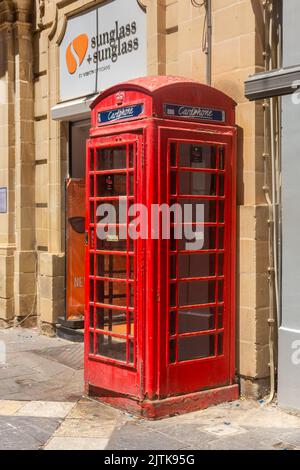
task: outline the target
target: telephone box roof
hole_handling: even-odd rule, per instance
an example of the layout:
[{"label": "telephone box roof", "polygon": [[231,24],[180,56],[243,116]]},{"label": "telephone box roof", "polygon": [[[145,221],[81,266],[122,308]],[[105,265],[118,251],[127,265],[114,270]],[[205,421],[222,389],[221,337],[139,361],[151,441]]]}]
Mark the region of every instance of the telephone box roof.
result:
[{"label": "telephone box roof", "polygon": [[162,90],[166,91],[166,89],[170,90],[172,88],[180,90],[189,88],[191,92],[197,90],[199,93],[200,89],[204,94],[213,94],[216,99],[219,96],[220,101],[227,104],[228,107],[237,105],[229,96],[217,89],[194,80],[176,76],[165,76],[150,76],[142,77],[125,82],[120,83],[113,86],[100,93],[92,103],[91,105],[91,109],[95,108],[99,102],[103,101],[108,96],[120,90],[130,90],[144,93],[154,97],[162,92]]}]

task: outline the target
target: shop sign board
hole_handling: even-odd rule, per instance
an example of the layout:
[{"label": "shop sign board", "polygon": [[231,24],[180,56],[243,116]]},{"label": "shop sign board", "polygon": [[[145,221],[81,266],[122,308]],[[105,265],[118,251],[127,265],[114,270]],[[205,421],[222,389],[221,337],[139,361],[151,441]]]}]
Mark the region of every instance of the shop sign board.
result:
[{"label": "shop sign board", "polygon": [[137,0],[112,0],[81,14],[68,18],[66,30],[60,46],[60,101],[67,101],[72,99],[86,97],[101,91],[120,82],[147,75],[147,25],[146,12]]}]

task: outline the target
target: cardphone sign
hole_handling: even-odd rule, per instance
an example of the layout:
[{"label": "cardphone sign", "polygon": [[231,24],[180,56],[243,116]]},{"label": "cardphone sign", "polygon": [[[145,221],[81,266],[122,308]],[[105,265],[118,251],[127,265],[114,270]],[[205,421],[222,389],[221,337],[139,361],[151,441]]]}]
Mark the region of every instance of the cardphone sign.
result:
[{"label": "cardphone sign", "polygon": [[225,122],[225,111],[221,110],[214,109],[195,106],[191,106],[172,104],[164,104],[164,112],[165,116],[178,118],[185,119],[192,119],[208,121],[217,122]]},{"label": "cardphone sign", "polygon": [[130,119],[139,117],[143,112],[144,108],[142,104],[138,104],[136,105],[128,106],[116,109],[113,109],[105,111],[99,112],[98,117],[98,124],[104,124],[122,120],[126,119]]}]

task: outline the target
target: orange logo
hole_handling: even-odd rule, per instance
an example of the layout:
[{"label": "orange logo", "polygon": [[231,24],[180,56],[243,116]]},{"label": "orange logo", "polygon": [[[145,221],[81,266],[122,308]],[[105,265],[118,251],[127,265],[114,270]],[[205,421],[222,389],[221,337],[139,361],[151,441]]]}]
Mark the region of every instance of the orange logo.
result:
[{"label": "orange logo", "polygon": [[66,52],[66,62],[68,70],[70,74],[74,74],[79,66],[81,65],[85,57],[88,47],[88,36],[85,34],[81,34],[74,39],[69,45]]}]

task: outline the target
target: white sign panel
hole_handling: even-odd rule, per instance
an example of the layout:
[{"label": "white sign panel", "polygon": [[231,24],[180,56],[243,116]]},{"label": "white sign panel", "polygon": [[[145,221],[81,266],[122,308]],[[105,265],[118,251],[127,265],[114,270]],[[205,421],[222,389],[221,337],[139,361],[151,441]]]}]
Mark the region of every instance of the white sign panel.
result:
[{"label": "white sign panel", "polygon": [[6,214],[7,212],[7,188],[5,187],[1,187],[0,190],[0,214]]},{"label": "white sign panel", "polygon": [[117,83],[141,76],[147,75],[147,35],[146,12],[142,9],[137,0],[113,0],[85,13],[72,17],[68,21],[66,31],[60,47],[60,100],[63,101],[86,96],[99,92]]}]

